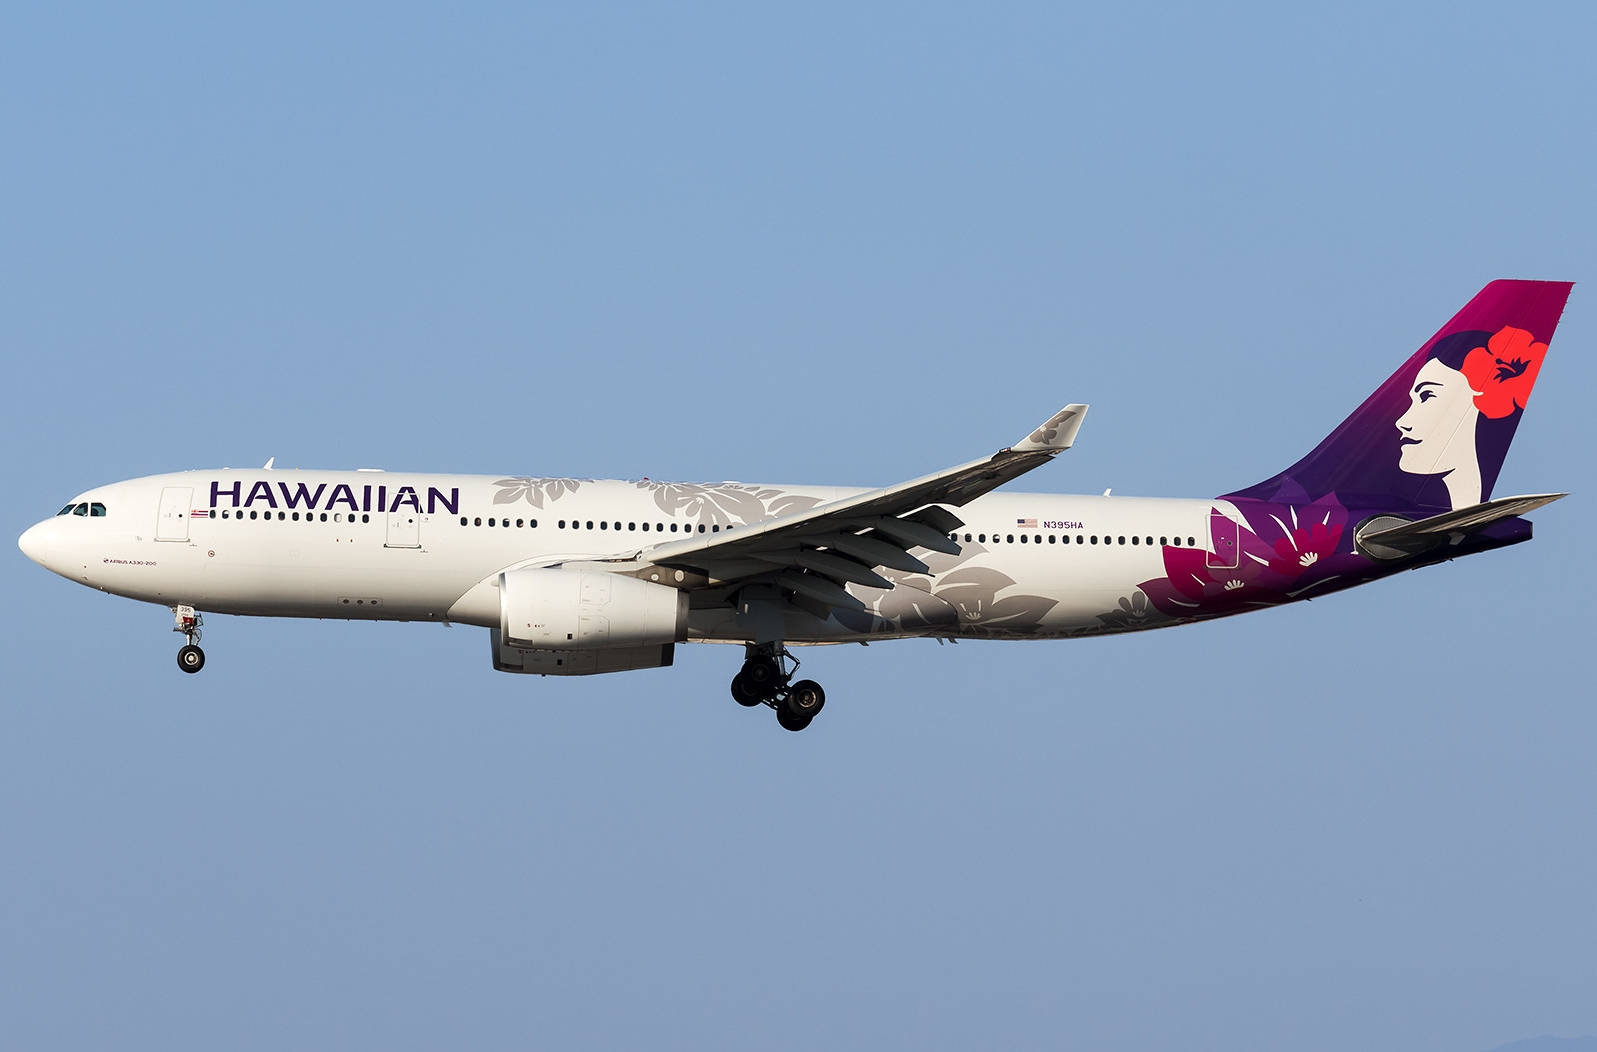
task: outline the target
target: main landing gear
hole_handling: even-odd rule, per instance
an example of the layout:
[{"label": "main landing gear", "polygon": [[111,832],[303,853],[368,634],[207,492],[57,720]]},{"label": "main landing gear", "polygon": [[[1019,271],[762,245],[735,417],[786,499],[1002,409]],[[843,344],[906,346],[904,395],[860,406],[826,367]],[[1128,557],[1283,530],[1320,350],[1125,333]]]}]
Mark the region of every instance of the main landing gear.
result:
[{"label": "main landing gear", "polygon": [[752,707],[764,704],[775,709],[779,725],[789,731],[800,731],[806,728],[825,704],[825,691],[813,680],[790,682],[800,663],[780,644],[748,644],[746,648],[746,660],[731,684],[731,695],[741,706]]},{"label": "main landing gear", "polygon": [[205,665],[205,654],[197,644],[202,635],[201,628],[203,617],[190,606],[178,606],[173,608],[175,620],[173,631],[184,634],[187,642],[178,652],[177,661],[179,668],[186,673],[198,673]]}]

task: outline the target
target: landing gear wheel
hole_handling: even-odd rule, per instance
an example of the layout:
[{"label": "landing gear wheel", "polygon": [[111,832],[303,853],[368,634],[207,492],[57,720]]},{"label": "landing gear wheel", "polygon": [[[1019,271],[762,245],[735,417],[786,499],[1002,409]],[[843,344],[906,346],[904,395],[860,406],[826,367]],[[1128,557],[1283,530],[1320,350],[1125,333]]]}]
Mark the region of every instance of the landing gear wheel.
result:
[{"label": "landing gear wheel", "polygon": [[771,696],[783,681],[784,677],[779,661],[767,655],[757,655],[746,660],[738,677],[742,680],[747,691],[758,694],[763,698]]},{"label": "landing gear wheel", "polygon": [[178,666],[186,673],[198,673],[205,665],[205,656],[203,650],[198,645],[188,644],[179,649],[177,656]]},{"label": "landing gear wheel", "polygon": [[739,674],[731,681],[731,693],[734,700],[739,704],[746,707],[753,707],[762,704],[765,698],[764,694],[749,687],[743,675]]},{"label": "landing gear wheel", "polygon": [[794,714],[784,705],[778,704],[776,711],[779,725],[786,730],[795,732],[803,730],[809,726],[811,717]]},{"label": "landing gear wheel", "polygon": [[819,684],[812,680],[803,680],[793,685],[781,704],[783,708],[796,716],[801,716],[807,721],[819,713],[825,704],[825,693]]}]

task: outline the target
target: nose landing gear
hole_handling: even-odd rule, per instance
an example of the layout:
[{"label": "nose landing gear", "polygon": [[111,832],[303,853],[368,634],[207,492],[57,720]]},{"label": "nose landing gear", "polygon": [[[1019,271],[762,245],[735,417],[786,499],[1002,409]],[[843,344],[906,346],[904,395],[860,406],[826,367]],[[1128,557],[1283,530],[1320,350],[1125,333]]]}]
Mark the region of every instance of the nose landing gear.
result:
[{"label": "nose landing gear", "polygon": [[748,644],[746,648],[746,659],[740,671],[731,682],[731,695],[741,706],[752,707],[763,704],[775,709],[779,725],[789,731],[800,731],[806,728],[825,704],[825,692],[814,680],[805,680],[789,684],[800,663],[780,644]]},{"label": "nose landing gear", "polygon": [[201,628],[203,617],[190,606],[178,606],[173,608],[175,621],[173,631],[184,634],[187,642],[178,652],[177,661],[179,668],[186,673],[198,673],[205,665],[205,654],[197,644],[202,635]]}]

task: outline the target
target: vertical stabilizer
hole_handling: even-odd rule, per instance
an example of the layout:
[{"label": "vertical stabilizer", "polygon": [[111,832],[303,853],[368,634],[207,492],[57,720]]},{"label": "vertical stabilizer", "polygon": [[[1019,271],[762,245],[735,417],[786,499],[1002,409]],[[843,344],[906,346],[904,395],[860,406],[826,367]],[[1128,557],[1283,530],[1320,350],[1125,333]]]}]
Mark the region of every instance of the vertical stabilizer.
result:
[{"label": "vertical stabilizer", "polygon": [[1475,505],[1489,498],[1573,283],[1498,279],[1486,286],[1312,451],[1281,474],[1227,496],[1296,503],[1313,501],[1333,492],[1346,507],[1452,509]]}]

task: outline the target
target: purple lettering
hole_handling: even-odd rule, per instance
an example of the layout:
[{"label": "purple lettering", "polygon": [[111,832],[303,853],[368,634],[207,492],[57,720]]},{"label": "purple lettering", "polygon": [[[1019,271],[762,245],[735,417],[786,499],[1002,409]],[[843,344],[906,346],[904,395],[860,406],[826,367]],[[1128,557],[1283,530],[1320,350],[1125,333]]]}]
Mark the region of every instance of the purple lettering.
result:
[{"label": "purple lettering", "polygon": [[383,512],[387,510],[386,505],[386,485],[379,485],[377,488],[377,505],[375,510],[378,512]]},{"label": "purple lettering", "polygon": [[361,510],[367,512],[371,511],[372,507],[371,500],[371,486],[366,484],[363,488],[363,501]]},{"label": "purple lettering", "polygon": [[252,504],[257,500],[257,495],[268,506],[275,509],[278,505],[272,493],[269,483],[263,480],[254,484],[245,502],[246,507]]},{"label": "purple lettering", "polygon": [[235,482],[229,490],[222,490],[220,482],[212,481],[211,486],[210,507],[217,507],[220,497],[225,494],[229,496],[231,504],[235,507],[239,505],[242,482]]},{"label": "purple lettering", "polygon": [[389,507],[388,511],[396,511],[403,505],[407,504],[419,514],[421,510],[416,492],[412,487],[404,486],[398,489],[393,502]]},{"label": "purple lettering", "polygon": [[458,488],[451,488],[449,496],[445,497],[442,491],[429,485],[427,497],[427,514],[434,514],[440,504],[451,515],[458,515]]},{"label": "purple lettering", "polygon": [[328,503],[328,510],[340,502],[345,503],[351,511],[358,511],[359,509],[351,490],[347,484],[338,484],[334,487]]},{"label": "purple lettering", "polygon": [[278,484],[288,508],[293,509],[299,507],[303,503],[306,508],[314,508],[326,487],[325,483],[318,484],[314,492],[310,491],[308,485],[302,482],[296,484],[296,490],[291,491],[288,484],[280,481]]}]

